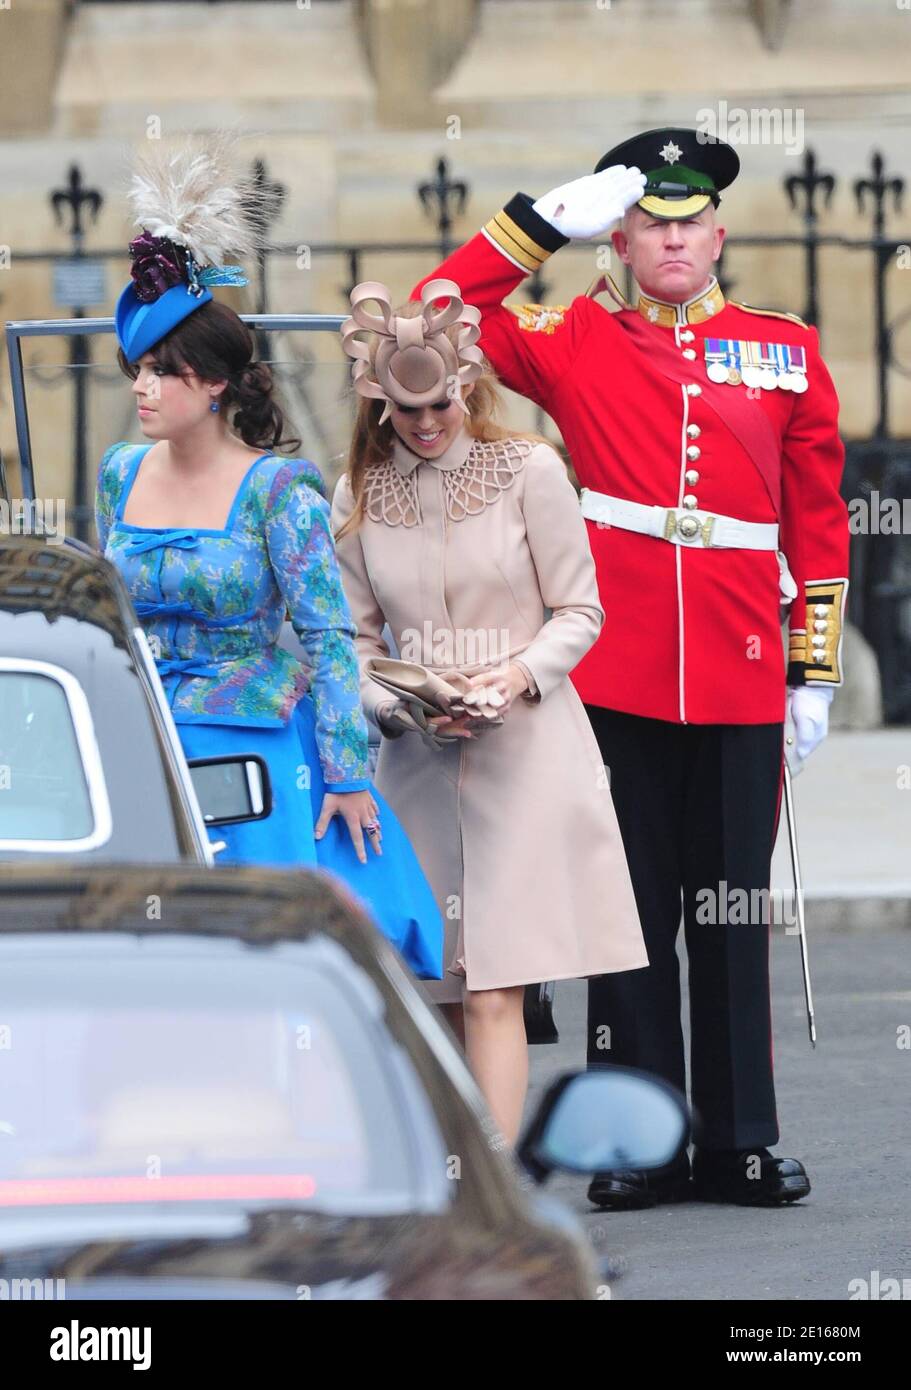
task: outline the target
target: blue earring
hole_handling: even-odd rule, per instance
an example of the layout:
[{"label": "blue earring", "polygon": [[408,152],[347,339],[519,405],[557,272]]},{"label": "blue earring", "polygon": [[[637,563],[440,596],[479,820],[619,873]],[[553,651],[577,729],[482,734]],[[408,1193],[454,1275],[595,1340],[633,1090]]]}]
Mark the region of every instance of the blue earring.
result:
[{"label": "blue earring", "polygon": [[217,401],[213,400],[210,405],[210,411],[216,414],[219,410],[219,404]]}]

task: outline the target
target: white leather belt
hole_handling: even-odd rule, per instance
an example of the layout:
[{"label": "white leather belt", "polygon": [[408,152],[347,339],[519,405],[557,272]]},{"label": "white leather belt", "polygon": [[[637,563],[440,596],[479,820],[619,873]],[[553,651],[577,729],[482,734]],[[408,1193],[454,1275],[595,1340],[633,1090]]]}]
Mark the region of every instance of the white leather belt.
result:
[{"label": "white leather belt", "polygon": [[632,502],[583,488],[580,495],[582,516],[597,523],[663,539],[672,543],[700,548],[742,548],[756,550],[778,551],[778,523],[753,523],[696,509],[675,509]]}]

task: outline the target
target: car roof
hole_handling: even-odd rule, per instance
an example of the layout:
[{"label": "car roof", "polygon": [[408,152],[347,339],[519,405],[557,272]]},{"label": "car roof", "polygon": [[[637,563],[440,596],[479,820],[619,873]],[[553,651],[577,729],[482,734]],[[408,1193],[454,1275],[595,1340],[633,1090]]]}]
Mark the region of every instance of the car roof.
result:
[{"label": "car roof", "polygon": [[[111,932],[225,936],[261,943],[306,940],[318,931],[330,934],[361,954],[366,939],[375,958],[386,944],[352,894],[320,872],[225,866],[214,869],[196,864],[131,865],[105,866],[71,859],[58,865],[47,861],[5,863],[0,878],[0,937],[17,932]],[[149,902],[156,899],[157,913],[149,915]]]},{"label": "car roof", "polygon": [[93,642],[91,655],[87,649],[86,637],[93,628],[124,649],[135,622],[119,573],[104,559],[74,540],[55,545],[36,536],[1,536],[0,541],[0,655],[56,660],[77,675],[110,641]]},{"label": "car roof", "polygon": [[[16,944],[28,934],[82,934],[96,945],[100,934],[139,937],[193,935],[201,945],[205,936],[257,946],[327,937],[337,942],[378,988],[388,1013],[396,1019],[395,1032],[416,1064],[435,1107],[458,1123],[460,1145],[486,1168],[493,1158],[499,1177],[483,1201],[493,1196],[498,1210],[516,1199],[508,1183],[502,1188],[506,1167],[485,1134],[488,1121],[476,1089],[448,1033],[419,991],[392,947],[353,894],[338,879],[318,870],[196,865],[105,865],[72,859],[67,862],[4,863],[0,881],[0,956],[6,944]],[[153,894],[161,903],[150,918],[149,904]],[[471,1126],[465,1130],[466,1113],[471,1112]]]},{"label": "car roof", "polygon": [[[5,671],[28,670],[60,679],[63,671],[78,682],[88,702],[113,813],[112,833],[105,842],[84,853],[108,862],[128,862],[134,858],[154,863],[171,858],[201,858],[202,852],[177,757],[177,735],[161,721],[143,660],[144,641],[123,580],[116,568],[79,540],[69,539],[57,545],[42,536],[0,536],[0,659]],[[66,853],[64,846],[47,851],[11,849],[0,851],[3,864],[27,852],[30,860]],[[147,792],[137,817],[136,788],[142,784]]]},{"label": "car roof", "polygon": [[[31,933],[81,934],[92,939],[94,951],[106,931],[118,940],[166,935],[240,941],[255,947],[329,937],[340,945],[356,965],[361,966],[381,995],[388,1020],[399,1044],[407,1049],[440,1120],[466,1165],[476,1164],[480,1184],[472,1190],[492,1221],[523,1209],[510,1169],[480,1098],[451,1037],[359,900],[337,879],[317,870],[183,864],[112,866],[82,861],[4,864],[0,882],[0,951]],[[149,900],[158,898],[158,911],[149,918]]]}]

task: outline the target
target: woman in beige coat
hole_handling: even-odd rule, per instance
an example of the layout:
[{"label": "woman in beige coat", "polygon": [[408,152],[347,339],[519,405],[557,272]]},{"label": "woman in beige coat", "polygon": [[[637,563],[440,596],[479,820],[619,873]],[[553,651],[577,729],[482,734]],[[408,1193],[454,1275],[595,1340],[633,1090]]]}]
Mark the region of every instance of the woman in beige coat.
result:
[{"label": "woman in beige coat", "polygon": [[[490,420],[497,401],[493,379],[477,347],[479,315],[448,280],[426,285],[422,299],[393,316],[385,287],[371,282],[352,291],[353,316],[342,329],[346,350],[355,358],[354,385],[362,396],[348,467],[335,490],[332,514],[343,581],[356,623],[364,709],[383,735],[375,780],[405,828],[439,902],[447,927],[444,980],[424,987],[442,1005],[464,1005],[463,1037],[467,1058],[504,1136],[514,1143],[521,1121],[529,1067],[522,1011],[526,983],[625,971],[649,964],[598,743],[568,674],[593,643],[603,620],[585,527],[562,460],[547,442],[505,431]],[[456,671],[494,692],[501,724],[465,717],[434,719],[435,737],[420,731],[406,708],[364,672],[368,658],[390,655],[381,633],[388,622],[401,658],[419,661],[442,675]],[[381,304],[379,319],[362,309],[369,298]],[[449,310],[434,313],[433,302],[448,296]],[[373,330],[368,344],[355,336],[365,327]]]}]

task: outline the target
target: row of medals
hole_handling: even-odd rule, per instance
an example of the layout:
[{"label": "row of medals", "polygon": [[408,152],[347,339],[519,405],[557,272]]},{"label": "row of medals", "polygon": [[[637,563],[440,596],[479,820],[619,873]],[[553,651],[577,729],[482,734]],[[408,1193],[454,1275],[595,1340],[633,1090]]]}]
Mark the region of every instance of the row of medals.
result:
[{"label": "row of medals", "polygon": [[799,394],[805,392],[808,388],[807,376],[803,373],[778,370],[769,366],[746,365],[740,368],[717,361],[707,364],[707,377],[715,383],[735,386],[743,384],[751,388],[773,389],[777,388],[792,391]]}]

